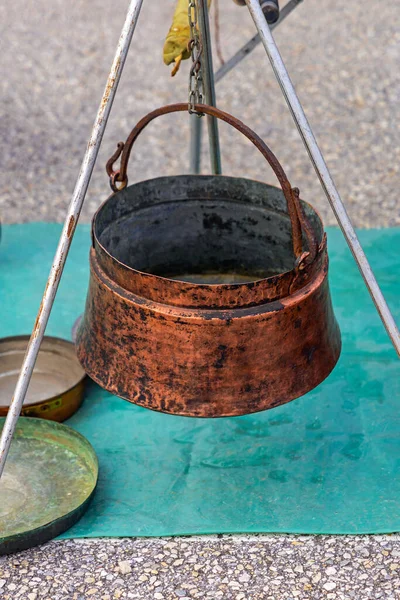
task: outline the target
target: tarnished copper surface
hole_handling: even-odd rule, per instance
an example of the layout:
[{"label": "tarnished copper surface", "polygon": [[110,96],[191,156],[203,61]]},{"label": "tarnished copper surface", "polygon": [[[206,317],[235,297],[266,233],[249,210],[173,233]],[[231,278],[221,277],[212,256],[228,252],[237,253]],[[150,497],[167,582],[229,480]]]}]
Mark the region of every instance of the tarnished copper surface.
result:
[{"label": "tarnished copper surface", "polygon": [[[77,332],[77,354],[86,372],[105,389],[140,406],[173,414],[201,417],[215,417],[241,415],[271,408],[297,398],[317,386],[332,370],[338,359],[341,347],[340,332],[333,312],[328,285],[328,260],[325,235],[319,216],[310,205],[299,199],[298,190],[290,186],[281,166],[274,168],[284,191],[259,182],[220,176],[187,176],[158,178],[126,187],[109,198],[95,214],[92,226],[93,246],[90,253],[91,277],[84,316]],[[125,166],[121,182],[126,176],[126,163],[132,141],[140,130],[154,117],[153,113],[139,123],[125,145]],[[221,272],[221,280],[227,282],[226,273],[238,273],[238,283],[215,283],[214,274],[208,284],[206,273]],[[270,149],[252,133],[257,146],[271,162]],[[303,234],[294,244],[297,218]]]},{"label": "tarnished copper surface", "polygon": [[250,308],[227,310],[184,309],[153,302],[128,292],[110,280],[100,269],[93,249],[91,255],[91,279],[84,320],[78,332],[77,351],[83,366],[93,379],[112,393],[148,408],[181,415],[204,417],[233,416],[264,410],[289,401],[311,390],[327,376],[334,366],[340,354],[340,334],[333,314],[327,279],[327,257],[317,276],[304,288],[280,300]]}]

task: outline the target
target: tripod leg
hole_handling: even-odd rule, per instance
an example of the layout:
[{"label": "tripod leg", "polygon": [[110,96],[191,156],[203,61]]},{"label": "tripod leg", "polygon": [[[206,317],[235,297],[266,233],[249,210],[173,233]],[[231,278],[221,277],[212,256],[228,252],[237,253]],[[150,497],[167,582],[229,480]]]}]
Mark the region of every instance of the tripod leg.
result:
[{"label": "tripod leg", "polygon": [[[213,65],[208,10],[207,0],[197,0],[198,4],[199,22],[199,29],[202,48],[202,70],[204,82],[204,90],[206,103],[212,106],[216,106],[216,102]],[[219,137],[217,120],[213,117],[207,116],[210,150],[212,174],[221,174],[221,163]]]},{"label": "tripod leg", "polygon": [[127,15],[121,34],[112,66],[94,124],[69,207],[38,314],[27,349],[2,433],[0,440],[0,478],[3,472],[9,449],[22,406],[31,378],[34,367],[54,301],[63,270],[84,200],[95,163],[114,98],[141,8],[143,0],[131,0]]},{"label": "tripod leg", "polygon": [[[238,64],[251,53],[261,40],[259,34],[257,33],[229,59],[218,70],[215,75],[215,83],[217,83]],[[303,0],[290,0],[280,11],[278,21],[271,25],[271,31],[281,24],[285,19]],[[245,0],[243,0],[243,4],[245,4]]]},{"label": "tripod leg", "polygon": [[199,118],[196,114],[190,115],[190,174],[199,174],[201,169],[201,150],[202,128],[202,118]]},{"label": "tripod leg", "polygon": [[267,54],[282,91],[323,188],[351,251],[386,329],[397,352],[400,357],[400,334],[389,308],[376,280],[365,254],[361,246],[354,229],[312,131],[280,54],[260,6],[259,0],[245,0]]}]

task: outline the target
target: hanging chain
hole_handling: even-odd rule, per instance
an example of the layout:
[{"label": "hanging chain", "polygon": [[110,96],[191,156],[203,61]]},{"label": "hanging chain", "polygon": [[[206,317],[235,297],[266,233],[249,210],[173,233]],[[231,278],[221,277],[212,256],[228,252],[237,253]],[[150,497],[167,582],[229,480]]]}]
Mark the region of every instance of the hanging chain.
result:
[{"label": "hanging chain", "polygon": [[203,104],[203,83],[201,65],[202,45],[200,39],[198,25],[198,21],[197,0],[189,0],[188,15],[190,30],[190,40],[188,44],[188,48],[191,54],[192,62],[189,78],[189,87],[188,110],[190,114],[195,114],[200,117],[204,116],[203,113],[199,112],[195,109],[195,104]]}]

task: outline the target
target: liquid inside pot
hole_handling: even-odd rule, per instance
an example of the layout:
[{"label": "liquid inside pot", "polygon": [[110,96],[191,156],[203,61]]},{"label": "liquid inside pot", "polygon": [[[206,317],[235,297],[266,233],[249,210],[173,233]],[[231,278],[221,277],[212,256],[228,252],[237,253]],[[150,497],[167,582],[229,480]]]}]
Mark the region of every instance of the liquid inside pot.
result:
[{"label": "liquid inside pot", "polygon": [[[210,270],[205,272],[199,273],[166,274],[164,276],[170,279],[193,283],[200,284],[228,284],[247,283],[260,279],[260,275],[247,272],[232,272],[224,273]],[[261,276],[265,278],[265,275]]]}]

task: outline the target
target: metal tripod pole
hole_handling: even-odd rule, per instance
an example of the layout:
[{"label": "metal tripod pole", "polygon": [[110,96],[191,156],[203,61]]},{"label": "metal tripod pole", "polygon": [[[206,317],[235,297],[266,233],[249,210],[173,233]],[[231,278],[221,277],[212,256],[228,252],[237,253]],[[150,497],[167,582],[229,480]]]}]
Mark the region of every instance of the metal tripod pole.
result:
[{"label": "metal tripod pole", "polygon": [[400,334],[389,308],[377,282],[348,215],[317,143],[280,54],[260,6],[259,0],[245,0],[269,59],[285,98],[320,181],[334,213],[365,282],[381,318],[397,352],[400,357]]},{"label": "metal tripod pole", "polygon": [[[261,41],[259,33],[257,33],[241,48],[229,59],[221,66],[215,74],[215,83],[217,83],[229,72],[254,50]],[[289,0],[289,2],[281,9],[279,18],[277,22],[270,25],[270,30],[272,31],[282,23],[286,18],[303,0]]]},{"label": "metal tripod pole", "polygon": [[0,478],[3,472],[9,449],[16,426],[31,378],[34,367],[50,314],[64,267],[95,163],[122,71],[139,15],[143,0],[131,0],[125,22],[122,29],[115,56],[86,150],[55,255],[34,327],[27,349],[2,433],[0,441]]},{"label": "metal tripod pole", "polygon": [[201,152],[202,130],[202,119],[195,114],[190,114],[190,173],[196,175],[200,173],[201,165]]},{"label": "metal tripod pole", "polygon": [[[202,46],[202,53],[201,57],[202,65],[203,83],[206,103],[212,106],[216,106],[216,98],[215,91],[211,41],[207,0],[197,0],[198,4],[198,12],[200,39]],[[221,174],[221,163],[219,137],[217,120],[213,117],[207,116],[211,164],[211,170],[213,174]]]}]

